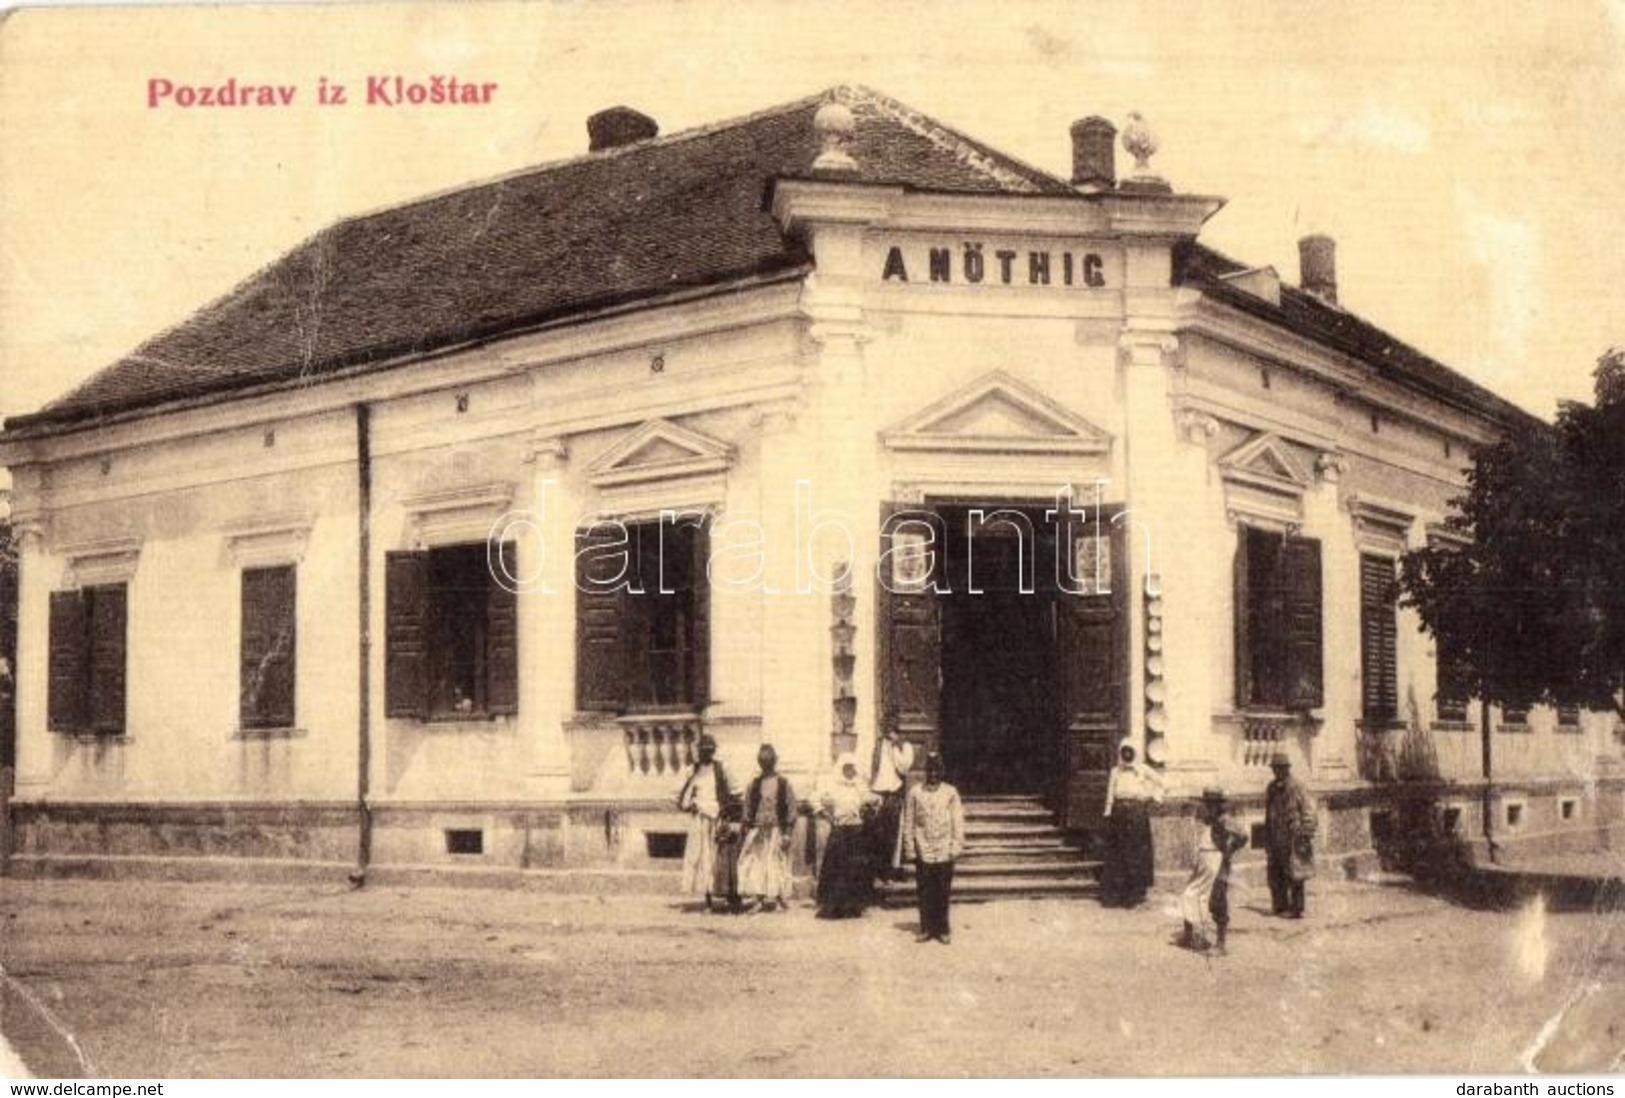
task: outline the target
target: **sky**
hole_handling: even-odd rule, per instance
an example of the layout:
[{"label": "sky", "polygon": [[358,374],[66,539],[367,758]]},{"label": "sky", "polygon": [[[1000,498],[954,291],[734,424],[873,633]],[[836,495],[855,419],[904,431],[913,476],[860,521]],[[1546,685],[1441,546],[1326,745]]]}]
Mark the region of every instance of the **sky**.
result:
[{"label": "sky", "polygon": [[[1625,249],[1615,235],[1625,184],[1625,0],[1522,3],[1114,2],[718,2],[452,3],[20,10],[0,22],[0,415],[31,411],[189,314],[335,219],[585,151],[585,116],[619,102],[651,113],[668,133],[761,109],[841,83],[865,84],[1063,178],[1070,173],[1069,123],[1088,114],[1144,114],[1162,146],[1152,166],[1178,190],[1228,198],[1202,239],[1229,255],[1297,280],[1297,238],[1313,231],[1336,237],[1341,303],[1535,413],[1549,417],[1560,399],[1588,399],[1595,358],[1625,336]],[[358,103],[367,75],[442,75],[498,84],[487,106],[369,107]],[[215,86],[227,81],[299,86],[288,108],[149,107],[150,81]],[[316,106],[321,77],[350,88],[351,104]]]}]

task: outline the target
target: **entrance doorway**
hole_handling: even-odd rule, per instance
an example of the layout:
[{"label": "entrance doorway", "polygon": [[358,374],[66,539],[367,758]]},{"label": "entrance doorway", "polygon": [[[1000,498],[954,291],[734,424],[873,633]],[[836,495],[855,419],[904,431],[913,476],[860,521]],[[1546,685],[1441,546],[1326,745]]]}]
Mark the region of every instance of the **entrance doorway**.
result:
[{"label": "entrance doorway", "polygon": [[1038,505],[938,501],[923,507],[885,504],[882,519],[882,579],[879,604],[881,722],[923,748],[940,749],[952,781],[967,793],[1041,795],[1060,811],[1065,827],[1085,830],[1098,825],[1115,744],[1125,730],[1127,671],[1127,572],[1117,508],[1054,515]]},{"label": "entrance doorway", "polygon": [[1003,508],[944,508],[946,593],[941,598],[941,747],[947,767],[961,789],[974,794],[1055,794],[1063,784],[1065,733],[1057,659],[1055,536],[1045,528],[1042,511]]}]

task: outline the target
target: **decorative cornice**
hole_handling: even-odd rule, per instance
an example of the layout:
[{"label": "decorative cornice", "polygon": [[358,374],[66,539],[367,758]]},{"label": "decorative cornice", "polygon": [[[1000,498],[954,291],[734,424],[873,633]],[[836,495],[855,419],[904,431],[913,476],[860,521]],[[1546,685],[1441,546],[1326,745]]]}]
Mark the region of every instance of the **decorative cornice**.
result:
[{"label": "decorative cornice", "polygon": [[491,482],[435,491],[403,499],[400,504],[409,516],[412,545],[421,547],[487,540],[499,520],[511,505],[514,493],[513,484]]},{"label": "decorative cornice", "polygon": [[110,583],[127,582],[135,575],[142,543],[137,537],[121,537],[63,547],[58,550],[68,563],[67,578],[68,586],[79,587]]},{"label": "decorative cornice", "polygon": [[229,528],[224,531],[228,553],[240,567],[261,567],[285,564],[296,564],[303,559],[313,522],[311,515],[300,513],[265,516],[252,522]]}]

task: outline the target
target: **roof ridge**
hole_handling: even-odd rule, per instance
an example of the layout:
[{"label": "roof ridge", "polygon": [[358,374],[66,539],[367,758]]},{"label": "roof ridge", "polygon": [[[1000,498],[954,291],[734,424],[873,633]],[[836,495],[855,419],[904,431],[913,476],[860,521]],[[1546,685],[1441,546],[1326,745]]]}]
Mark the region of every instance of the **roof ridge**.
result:
[{"label": "roof ridge", "polygon": [[864,85],[842,85],[830,90],[833,97],[844,102],[865,102],[877,108],[895,122],[1003,186],[1016,188],[1025,193],[1042,193],[1039,181],[1070,191],[1070,185],[1059,178],[1018,158],[979,141],[959,130],[912,108],[901,101]]},{"label": "roof ridge", "polygon": [[798,99],[730,118],[703,124],[660,136],[600,150],[584,152],[515,169],[480,180],[456,184],[443,189],[345,216],[330,224],[328,229],[488,187],[499,185],[582,163],[608,160],[654,148],[662,148],[795,111],[835,97],[842,88],[837,86]]}]

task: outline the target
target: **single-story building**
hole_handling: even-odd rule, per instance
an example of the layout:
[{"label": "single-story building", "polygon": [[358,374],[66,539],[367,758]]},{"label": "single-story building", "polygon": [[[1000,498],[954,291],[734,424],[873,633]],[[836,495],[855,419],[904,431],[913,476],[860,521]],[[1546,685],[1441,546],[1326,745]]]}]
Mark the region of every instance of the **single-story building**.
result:
[{"label": "single-story building", "polygon": [[1221,784],[1256,823],[1271,756],[1284,751],[1319,799],[1327,856],[1366,852],[1395,828],[1388,792],[1427,787],[1443,828],[1477,836],[1485,803],[1502,842],[1577,841],[1625,817],[1625,752],[1612,714],[1494,712],[1495,798],[1483,800],[1479,712],[1395,594],[1396,558],[1438,536],[1474,451],[1527,413],[1340,306],[1333,241],[1304,238],[1298,284],[1215,253],[1199,237],[1223,200],[1176,190],[1149,167],[1152,140],[1136,117],[1121,134],[1138,164],[1119,174],[1114,124],[1090,117],[1072,127],[1070,179],[1027,165],[881,94],[847,87],[668,137],[640,112],[615,107],[592,117],[583,155],[339,222],[0,435],[20,547],[14,872],[120,857],[277,859],[321,863],[657,869],[683,849],[673,796],[704,730],[742,781],[763,741],[805,793],[843,749],[865,758],[886,728],[939,751],[970,798],[1023,798],[1074,837],[1094,829],[1116,744],[1127,737],[1163,775],[1174,808]]}]

